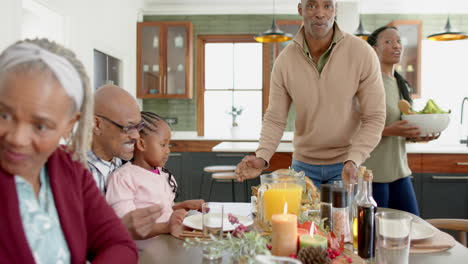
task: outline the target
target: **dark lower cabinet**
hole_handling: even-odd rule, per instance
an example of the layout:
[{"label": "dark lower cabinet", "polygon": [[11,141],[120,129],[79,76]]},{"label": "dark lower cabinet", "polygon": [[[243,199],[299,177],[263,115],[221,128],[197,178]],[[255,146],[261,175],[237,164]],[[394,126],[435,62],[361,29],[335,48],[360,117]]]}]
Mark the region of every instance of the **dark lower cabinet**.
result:
[{"label": "dark lower cabinet", "polygon": [[420,206],[422,209],[422,216],[424,219],[437,218],[457,218],[468,219],[468,175],[464,174],[430,174],[426,173],[421,175],[421,195]]},{"label": "dark lower cabinet", "polygon": [[[214,165],[237,165],[247,153],[220,153],[198,152],[185,152],[181,153],[171,153],[166,166],[175,176],[179,187],[179,195],[177,201],[181,201],[191,199],[203,199],[208,201],[211,182],[211,175],[203,171],[203,167]],[[233,202],[232,195],[232,182],[220,182],[214,183],[210,201],[225,202]],[[250,187],[259,184],[259,178],[247,181],[247,194],[245,190],[246,186],[242,183],[234,183],[236,198],[236,202],[250,202]]]},{"label": "dark lower cabinet", "polygon": [[178,186],[178,192],[179,194],[175,201],[182,201],[186,199],[184,189],[186,188],[186,184],[184,184],[183,173],[182,174],[183,162],[183,156],[182,158],[183,153],[170,153],[169,158],[166,164],[166,168],[173,174],[177,182]]}]

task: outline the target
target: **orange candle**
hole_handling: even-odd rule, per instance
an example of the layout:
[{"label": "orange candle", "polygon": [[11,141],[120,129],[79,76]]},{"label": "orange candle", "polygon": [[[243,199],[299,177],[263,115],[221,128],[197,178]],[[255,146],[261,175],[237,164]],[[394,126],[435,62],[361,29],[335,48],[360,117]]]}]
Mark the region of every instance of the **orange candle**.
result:
[{"label": "orange candle", "polygon": [[272,254],[276,256],[290,256],[290,254],[297,254],[297,216],[293,214],[277,214],[272,216]]}]

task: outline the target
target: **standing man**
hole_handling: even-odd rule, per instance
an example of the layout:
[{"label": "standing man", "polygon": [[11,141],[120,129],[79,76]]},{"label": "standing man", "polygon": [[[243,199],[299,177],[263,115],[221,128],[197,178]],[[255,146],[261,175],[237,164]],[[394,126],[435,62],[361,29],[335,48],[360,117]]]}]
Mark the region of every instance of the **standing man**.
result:
[{"label": "standing man", "polygon": [[257,177],[268,165],[270,159],[276,150],[285,129],[289,108],[293,102],[296,112],[292,168],[297,171],[302,171],[313,180],[316,186],[334,180],[342,179],[347,182],[355,182],[357,167],[367,159],[370,153],[379,142],[385,121],[385,97],[378,58],[365,42],[352,35],[342,32],[335,22],[336,10],[336,0],[303,0],[298,5],[298,12],[303,18],[303,25],[295,37],[293,42],[286,47],[277,58],[272,72],[269,105],[264,117],[259,146],[255,155],[245,157],[237,166],[236,173],[239,180]]},{"label": "standing man", "polygon": [[[95,97],[94,122],[92,148],[88,153],[88,166],[101,192],[105,195],[108,176],[116,169],[122,165],[122,159],[127,161],[133,158],[133,152],[136,141],[139,139],[139,131],[143,128],[144,124],[141,118],[139,107],[135,99],[126,90],[114,85],[104,85],[95,92]],[[150,232],[156,218],[161,215],[161,207],[157,205],[134,210],[125,215],[122,220],[125,225],[134,239],[145,239]]]}]

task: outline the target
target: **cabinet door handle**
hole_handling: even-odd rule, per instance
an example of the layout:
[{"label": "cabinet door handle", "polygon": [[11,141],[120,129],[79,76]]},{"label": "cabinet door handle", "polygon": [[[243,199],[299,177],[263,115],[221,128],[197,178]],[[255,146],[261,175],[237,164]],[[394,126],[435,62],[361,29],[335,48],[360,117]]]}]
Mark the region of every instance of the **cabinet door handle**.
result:
[{"label": "cabinet door handle", "polygon": [[468,176],[458,176],[460,177],[454,176],[432,176],[432,179],[437,180],[468,180]]},{"label": "cabinet door handle", "polygon": [[468,162],[456,162],[456,165],[459,166],[468,166]]},{"label": "cabinet door handle", "polygon": [[170,148],[178,146],[178,144],[174,143],[169,143],[169,146]]},{"label": "cabinet door handle", "polygon": [[169,156],[174,156],[172,157],[181,156],[181,153],[170,153]]},{"label": "cabinet door handle", "polygon": [[216,154],[217,157],[243,157],[246,155],[244,154]]}]

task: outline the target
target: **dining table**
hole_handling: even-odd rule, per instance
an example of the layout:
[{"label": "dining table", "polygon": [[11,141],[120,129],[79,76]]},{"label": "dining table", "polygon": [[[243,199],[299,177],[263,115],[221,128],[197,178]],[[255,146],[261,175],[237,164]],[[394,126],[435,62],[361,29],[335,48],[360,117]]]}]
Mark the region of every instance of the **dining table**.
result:
[{"label": "dining table", "polygon": [[[211,263],[227,263],[230,255],[226,255],[222,258],[215,260],[204,259],[202,255],[202,247],[184,247],[184,240],[167,234],[164,234],[146,241],[145,247],[139,251],[139,264],[188,264]],[[426,253],[410,253],[409,258],[409,264],[468,264],[468,248],[467,248],[455,240],[455,245],[451,248],[442,252]],[[250,203],[223,203],[228,211],[234,212],[240,215],[251,216],[251,207]],[[415,215],[411,214],[413,221],[425,225],[435,228],[427,222]],[[378,208],[378,212],[385,211],[391,211],[402,212],[397,210],[385,208]]]}]

